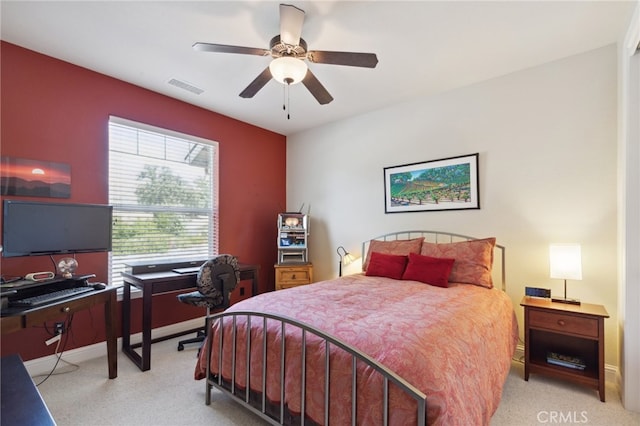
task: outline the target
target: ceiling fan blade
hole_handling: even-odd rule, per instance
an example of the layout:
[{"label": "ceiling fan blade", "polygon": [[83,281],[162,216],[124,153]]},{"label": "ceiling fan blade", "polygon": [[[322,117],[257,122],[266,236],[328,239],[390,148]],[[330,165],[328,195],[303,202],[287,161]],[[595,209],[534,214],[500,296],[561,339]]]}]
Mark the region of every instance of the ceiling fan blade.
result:
[{"label": "ceiling fan blade", "polygon": [[266,56],[270,54],[270,51],[265,49],[238,46],[208,43],[196,42],[192,47],[196,50],[200,51],[220,53],[226,53],[245,54],[262,56]]},{"label": "ceiling fan blade", "polygon": [[305,13],[303,10],[292,5],[280,4],[280,38],[282,42],[288,45],[295,46],[299,45]]},{"label": "ceiling fan blade", "polygon": [[340,52],[330,51],[309,51],[306,58],[311,62],[318,63],[340,65],[371,68],[375,68],[378,62],[376,54],[372,53]]},{"label": "ceiling fan blade", "polygon": [[325,88],[310,70],[307,70],[306,75],[302,81],[304,85],[311,93],[321,105],[327,104],[331,102],[333,98]]},{"label": "ceiling fan blade", "polygon": [[272,79],[272,76],[268,66],[264,71],[260,74],[241,92],[239,96],[243,98],[251,98]]}]

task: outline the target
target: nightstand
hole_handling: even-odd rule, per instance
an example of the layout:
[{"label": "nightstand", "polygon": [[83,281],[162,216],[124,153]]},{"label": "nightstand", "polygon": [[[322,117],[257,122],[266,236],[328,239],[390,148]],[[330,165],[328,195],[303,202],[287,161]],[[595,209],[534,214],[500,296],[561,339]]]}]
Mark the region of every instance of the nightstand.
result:
[{"label": "nightstand", "polygon": [[[525,366],[524,379],[528,381],[530,373],[537,373],[570,381],[598,390],[601,402],[605,402],[604,351],[604,319],[610,317],[603,305],[585,303],[574,305],[552,302],[548,299],[524,296],[520,305],[524,307],[525,337]],[[563,356],[580,359],[579,363],[564,362]],[[551,356],[552,353],[561,355],[560,360]],[[563,363],[568,366],[557,365]]]},{"label": "nightstand", "polygon": [[309,284],[313,282],[313,266],[310,262],[305,264],[293,264],[289,265],[279,264],[274,265],[275,271],[275,290],[278,290]]}]

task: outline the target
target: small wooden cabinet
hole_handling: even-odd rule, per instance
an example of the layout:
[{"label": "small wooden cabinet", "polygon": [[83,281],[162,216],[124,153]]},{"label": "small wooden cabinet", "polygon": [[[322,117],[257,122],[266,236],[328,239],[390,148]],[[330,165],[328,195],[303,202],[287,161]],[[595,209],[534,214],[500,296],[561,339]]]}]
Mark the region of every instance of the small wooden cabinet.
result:
[{"label": "small wooden cabinet", "polygon": [[[604,351],[604,319],[609,317],[604,306],[584,303],[577,305],[558,303],[545,299],[525,296],[520,303],[524,307],[525,337],[525,368],[524,379],[528,381],[530,373],[537,373],[572,381],[598,390],[601,402],[605,402]],[[580,366],[566,366],[556,365],[550,357],[552,353],[580,359]]]},{"label": "small wooden cabinet", "polygon": [[274,265],[275,271],[275,290],[278,290],[309,284],[313,282],[313,266],[310,262],[305,264],[291,265],[286,265],[278,264]]}]

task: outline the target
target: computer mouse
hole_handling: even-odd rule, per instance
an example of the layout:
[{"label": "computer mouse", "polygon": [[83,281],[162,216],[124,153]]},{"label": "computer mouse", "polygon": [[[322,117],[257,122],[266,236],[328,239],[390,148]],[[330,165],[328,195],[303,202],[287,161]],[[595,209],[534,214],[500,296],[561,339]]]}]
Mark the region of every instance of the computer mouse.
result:
[{"label": "computer mouse", "polygon": [[106,285],[102,283],[92,283],[93,288],[96,290],[101,290],[106,288]]}]

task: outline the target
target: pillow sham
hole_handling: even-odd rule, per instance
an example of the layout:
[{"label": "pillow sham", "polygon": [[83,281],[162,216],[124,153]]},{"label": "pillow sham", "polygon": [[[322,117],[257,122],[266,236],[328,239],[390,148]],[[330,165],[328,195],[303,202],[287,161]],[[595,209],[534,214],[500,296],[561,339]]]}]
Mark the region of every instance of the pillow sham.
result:
[{"label": "pillow sham", "polygon": [[451,258],[440,258],[420,255],[411,252],[408,257],[408,263],[402,277],[405,280],[413,280],[440,287],[448,287],[449,278],[455,259]]},{"label": "pillow sham", "polygon": [[407,262],[407,256],[387,254],[376,252],[372,252],[370,261],[367,269],[365,273],[366,276],[377,276],[386,277],[398,280],[402,278]]},{"label": "pillow sham", "polygon": [[368,267],[372,253],[375,252],[386,254],[398,255],[402,255],[406,256],[410,253],[414,253],[419,254],[424,238],[423,237],[407,240],[397,240],[387,241],[371,240],[369,246],[366,258],[363,264],[363,271],[366,271]]},{"label": "pillow sham", "polygon": [[492,237],[478,240],[464,241],[449,243],[432,243],[426,242],[422,244],[420,255],[442,258],[453,258],[455,261],[449,278],[449,282],[467,283],[489,288],[493,288],[492,276],[493,256],[495,243],[496,239]]}]

